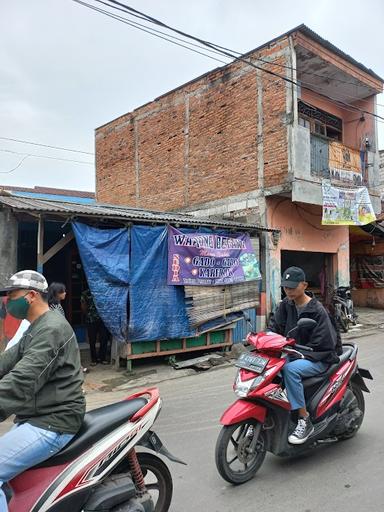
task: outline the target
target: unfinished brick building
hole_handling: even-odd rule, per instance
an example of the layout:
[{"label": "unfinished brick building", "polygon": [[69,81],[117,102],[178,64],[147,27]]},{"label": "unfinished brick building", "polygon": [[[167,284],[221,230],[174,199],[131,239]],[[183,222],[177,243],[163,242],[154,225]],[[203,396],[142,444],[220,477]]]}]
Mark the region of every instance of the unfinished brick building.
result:
[{"label": "unfinished brick building", "polygon": [[[186,210],[207,215],[250,220],[281,229],[281,240],[270,240],[268,271],[272,286],[272,303],[279,296],[278,281],[281,268],[293,262],[305,266],[313,289],[322,288],[318,275],[323,271],[329,284],[349,283],[349,243],[348,226],[321,226],[321,179],[333,177],[336,182],[367,186],[375,208],[380,209],[377,136],[375,118],[365,112],[375,112],[376,95],[383,90],[383,81],[375,73],[302,25],[242,56],[262,69],[256,69],[242,61],[237,61],[207,73],[141,107],[110,122],[96,130],[97,201],[161,210]],[[269,69],[293,81],[288,82],[264,72]]]}]

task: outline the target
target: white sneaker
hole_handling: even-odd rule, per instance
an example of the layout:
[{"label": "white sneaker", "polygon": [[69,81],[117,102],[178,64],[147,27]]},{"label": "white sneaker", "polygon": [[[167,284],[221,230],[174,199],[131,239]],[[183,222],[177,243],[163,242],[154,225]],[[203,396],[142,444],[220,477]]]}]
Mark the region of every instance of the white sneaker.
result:
[{"label": "white sneaker", "polygon": [[288,442],[291,444],[295,444],[297,445],[305,443],[314,431],[314,428],[312,424],[309,415],[305,418],[300,418],[295,429],[292,433],[288,438]]}]

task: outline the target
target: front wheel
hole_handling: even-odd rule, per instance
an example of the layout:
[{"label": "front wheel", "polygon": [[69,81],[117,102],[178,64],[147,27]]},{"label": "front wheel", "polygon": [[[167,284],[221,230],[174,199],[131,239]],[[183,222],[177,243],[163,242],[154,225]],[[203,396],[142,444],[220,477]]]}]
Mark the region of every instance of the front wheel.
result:
[{"label": "front wheel", "polygon": [[217,468],[222,478],[232,484],[237,485],[244,483],[252,478],[257,472],[263,463],[266,453],[266,433],[262,429],[262,425],[258,422],[250,420],[244,422],[232,425],[224,426],[220,432],[216,445],[215,459]]}]

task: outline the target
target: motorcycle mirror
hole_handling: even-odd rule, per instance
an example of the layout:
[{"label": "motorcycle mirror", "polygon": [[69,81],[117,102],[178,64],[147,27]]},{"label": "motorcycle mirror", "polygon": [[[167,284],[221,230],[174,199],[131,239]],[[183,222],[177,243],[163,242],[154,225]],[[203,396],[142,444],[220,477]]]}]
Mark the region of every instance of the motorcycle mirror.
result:
[{"label": "motorcycle mirror", "polygon": [[317,324],[317,322],[315,320],[308,318],[300,318],[297,323],[297,327],[300,329],[308,329],[306,330],[313,329]]},{"label": "motorcycle mirror", "polygon": [[295,336],[298,331],[304,329],[309,330],[314,328],[317,324],[318,323],[314,320],[309,318],[303,318],[299,319],[296,326],[287,333],[287,338],[291,338]]},{"label": "motorcycle mirror", "polygon": [[253,328],[251,320],[249,316],[245,313],[243,315],[244,319],[249,326],[252,332],[252,328]]}]

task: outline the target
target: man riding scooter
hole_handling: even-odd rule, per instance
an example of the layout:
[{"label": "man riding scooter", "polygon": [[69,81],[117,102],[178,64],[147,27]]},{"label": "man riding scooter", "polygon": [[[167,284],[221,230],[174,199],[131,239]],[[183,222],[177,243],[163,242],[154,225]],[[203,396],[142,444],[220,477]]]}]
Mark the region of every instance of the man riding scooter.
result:
[{"label": "man riding scooter", "polygon": [[0,422],[15,414],[14,427],[0,438],[0,512],[8,512],[7,502],[3,487],[5,483],[29,468],[47,459],[62,449],[73,437],[81,426],[85,411],[85,401],[82,389],[83,377],[80,362],[79,350],[75,335],[71,327],[64,317],[49,309],[47,298],[48,285],[44,276],[34,271],[26,270],[13,275],[4,289],[0,290],[0,295],[8,294],[7,312],[16,318],[28,320],[31,324],[18,343],[0,355]]},{"label": "man riding scooter", "polygon": [[328,365],[338,361],[338,357],[336,353],[336,346],[337,334],[332,324],[328,313],[319,301],[309,296],[306,292],[308,285],[304,271],[298,267],[289,267],[283,274],[281,285],[285,292],[286,296],[277,308],[270,322],[269,328],[274,332],[286,336],[296,325],[299,318],[310,318],[316,321],[317,325],[310,331],[306,330],[299,331],[295,337],[298,344],[307,346],[313,350],[303,353],[305,359],[293,359],[291,355],[289,362],[284,365],[282,371],[288,397],[293,410],[298,411],[298,420],[295,430],[289,435],[288,440],[290,444],[304,444],[314,431],[309,414],[306,407],[302,378],[315,376],[326,371]]}]

